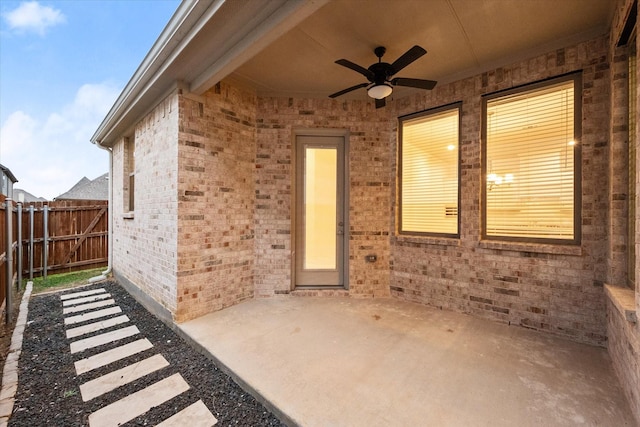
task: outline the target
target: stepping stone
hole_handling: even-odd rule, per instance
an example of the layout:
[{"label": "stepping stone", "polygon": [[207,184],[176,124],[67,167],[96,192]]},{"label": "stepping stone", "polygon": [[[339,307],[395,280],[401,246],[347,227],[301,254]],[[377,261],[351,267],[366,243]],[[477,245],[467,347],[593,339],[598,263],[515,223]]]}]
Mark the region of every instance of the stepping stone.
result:
[{"label": "stepping stone", "polygon": [[188,390],[189,386],[180,374],[177,373],[145,388],[129,395],[90,414],[88,419],[90,427],[105,427],[117,426],[129,421],[143,414],[153,408],[167,401]]},{"label": "stepping stone", "polygon": [[116,304],[113,299],[106,300],[95,302],[68,307],[63,309],[63,315],[64,315],[76,312],[84,311],[97,308]]},{"label": "stepping stone", "polygon": [[139,329],[134,325],[108,332],[102,334],[72,342],[70,345],[71,353],[73,354],[79,352],[115,341],[135,335],[140,333]]},{"label": "stepping stone", "polygon": [[157,427],[181,427],[185,426],[194,427],[209,427],[214,426],[217,422],[217,420],[202,401],[203,400],[198,400],[198,401],[179,412],[157,425]]},{"label": "stepping stone", "polygon": [[66,331],[66,335],[67,339],[77,337],[89,333],[97,331],[101,329],[105,329],[116,325],[124,323],[129,322],[130,319],[126,315],[122,315],[117,317],[104,320],[69,329]]},{"label": "stepping stone", "polygon": [[66,294],[60,296],[61,300],[65,300],[79,297],[84,296],[92,295],[105,292],[107,291],[103,288],[99,288],[99,289],[84,291]]},{"label": "stepping stone", "polygon": [[70,317],[64,319],[64,324],[69,325],[84,322],[84,321],[96,319],[102,317],[108,316],[113,314],[122,313],[121,307],[117,306],[116,307],[106,308],[108,309],[99,310],[74,316]]},{"label": "stepping stone", "polygon": [[63,301],[63,307],[74,305],[91,302],[103,299],[110,298],[111,296],[110,294],[106,293],[98,295],[97,295]]},{"label": "stepping stone", "polygon": [[76,361],[74,364],[78,375],[106,365],[146,350],[152,348],[153,346],[149,340],[145,338],[115,348],[92,356],[87,358]]},{"label": "stepping stone", "polygon": [[80,390],[83,401],[86,402],[96,397],[136,380],[165,367],[169,366],[169,362],[160,354],[156,355],[99,377],[80,385]]}]

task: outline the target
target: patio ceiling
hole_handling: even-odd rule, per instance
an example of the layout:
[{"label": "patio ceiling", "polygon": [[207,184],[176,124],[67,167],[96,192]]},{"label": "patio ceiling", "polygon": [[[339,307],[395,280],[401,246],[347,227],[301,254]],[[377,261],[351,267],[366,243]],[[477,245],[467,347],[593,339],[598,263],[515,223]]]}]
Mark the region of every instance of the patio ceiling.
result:
[{"label": "patio ceiling", "polygon": [[[341,89],[367,81],[357,73],[335,64],[335,60],[344,58],[366,67],[377,61],[373,51],[376,46],[385,46],[387,50],[384,60],[391,63],[413,45],[418,44],[428,50],[427,54],[400,72],[397,76],[436,80],[443,83],[460,79],[605,33],[612,18],[616,2],[612,0],[376,0],[334,0],[325,5],[241,66],[233,74],[235,79],[256,89],[260,95],[324,97]],[[352,98],[366,98],[366,90],[360,89],[346,96]],[[395,88],[395,95],[402,96],[416,90],[407,88]]]},{"label": "patio ceiling", "polygon": [[[262,96],[293,96],[323,98],[341,89],[364,82],[364,77],[333,62],[343,57],[366,68],[377,60],[372,50],[379,45],[387,47],[385,61],[392,62],[416,43],[425,48],[429,53],[401,71],[397,76],[435,80],[441,84],[470,76],[606,33],[618,1],[612,0],[184,0],[90,140],[108,148],[121,137],[131,134],[134,126],[157,102],[178,86],[196,95],[201,95],[222,79],[229,78],[254,89]],[[395,87],[394,97],[402,97],[417,89]],[[345,96],[366,99],[366,91],[362,88]]]}]

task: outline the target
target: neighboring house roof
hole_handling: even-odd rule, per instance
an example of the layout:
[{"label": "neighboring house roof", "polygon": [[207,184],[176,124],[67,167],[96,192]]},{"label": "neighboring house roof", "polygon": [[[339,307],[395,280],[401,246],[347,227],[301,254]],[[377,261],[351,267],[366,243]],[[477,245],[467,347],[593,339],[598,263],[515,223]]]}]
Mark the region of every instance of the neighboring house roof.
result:
[{"label": "neighboring house roof", "polygon": [[0,169],[4,175],[5,175],[14,183],[19,181],[17,179],[10,170],[1,164],[0,165]]},{"label": "neighboring house roof", "polygon": [[88,178],[84,177],[79,181],[68,191],[54,198],[54,200],[108,200],[109,176],[107,172],[93,180],[89,180]]},{"label": "neighboring house roof", "polygon": [[[177,89],[186,95],[201,95],[223,79],[230,78],[255,89],[259,96],[325,98],[337,90],[363,80],[333,62],[341,57],[365,66],[376,61],[372,51],[379,43],[387,48],[386,60],[393,60],[415,44],[422,45],[430,54],[412,65],[405,76],[436,80],[441,84],[473,76],[528,58],[605,34],[618,2],[597,0],[564,0],[560,2],[505,2],[469,0],[432,0],[428,2],[408,1],[397,7],[387,0],[368,0],[365,9],[361,0],[258,0],[232,1],[184,0],[134,74],[92,137],[90,142],[111,148],[122,136],[131,136],[134,125],[166,94]],[[366,90],[352,92],[347,96],[367,99]]]},{"label": "neighboring house roof", "polygon": [[13,195],[15,200],[19,202],[27,203],[38,202],[43,202],[48,200],[46,198],[40,197],[35,196],[25,190],[17,188],[14,188]]}]

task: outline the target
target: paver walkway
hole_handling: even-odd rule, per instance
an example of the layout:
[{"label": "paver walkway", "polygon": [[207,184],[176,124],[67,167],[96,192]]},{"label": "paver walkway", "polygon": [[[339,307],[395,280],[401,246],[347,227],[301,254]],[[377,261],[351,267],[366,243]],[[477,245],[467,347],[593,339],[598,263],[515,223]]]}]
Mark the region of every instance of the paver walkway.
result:
[{"label": "paver walkway", "polygon": [[14,336],[16,343],[5,367],[0,400],[0,427],[64,426],[140,425],[185,426],[191,427],[219,425],[284,427],[282,421],[232,379],[210,359],[151,313],[115,281],[108,280],[81,288],[43,294],[29,300],[30,286],[27,286]]},{"label": "paver walkway", "polygon": [[[63,314],[68,315],[64,320],[71,353],[81,353],[90,348],[96,348],[129,337],[140,335],[139,329],[124,315],[106,320],[101,318],[123,312],[104,288],[61,295]],[[89,423],[91,427],[116,426],[129,421],[188,390],[190,386],[179,373],[175,373],[95,411],[89,415]],[[81,398],[86,402],[138,379],[169,366],[169,362],[159,353],[143,360],[105,374],[80,385]],[[93,355],[76,361],[75,370],[78,375],[106,366],[116,361],[153,347],[150,341],[141,336],[138,340]],[[217,420],[202,401],[199,400],[186,408],[167,418],[161,425],[170,426],[208,427],[216,424]],[[118,329],[86,338],[83,336],[115,325],[123,325]]]}]

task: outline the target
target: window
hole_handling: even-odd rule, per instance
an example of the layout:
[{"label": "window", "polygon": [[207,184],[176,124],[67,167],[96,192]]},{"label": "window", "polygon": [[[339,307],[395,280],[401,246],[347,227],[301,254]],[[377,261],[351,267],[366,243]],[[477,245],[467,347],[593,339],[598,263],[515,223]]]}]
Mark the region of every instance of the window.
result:
[{"label": "window", "polygon": [[628,256],[627,260],[628,268],[628,283],[632,290],[636,288],[635,278],[636,220],[636,200],[637,196],[636,179],[636,166],[637,146],[636,135],[637,125],[636,121],[637,105],[637,67],[636,39],[634,35],[629,43],[630,51],[628,56],[629,70],[629,88],[628,145],[629,149],[628,156],[629,161],[628,176],[629,189],[628,212],[628,238],[627,247]]},{"label": "window", "polygon": [[134,138],[125,138],[124,145],[125,143],[125,149],[123,162],[124,166],[124,202],[125,212],[133,212],[135,205],[135,197],[134,199],[135,191],[135,142]]},{"label": "window", "polygon": [[460,103],[441,108],[400,118],[400,151],[399,155],[400,211],[399,232],[415,234],[422,233],[436,236],[453,237],[459,236],[459,140]]},{"label": "window", "polygon": [[483,151],[483,195],[484,219],[483,238],[548,243],[576,244],[580,242],[580,134],[580,76],[576,74],[553,80],[483,97]]}]

